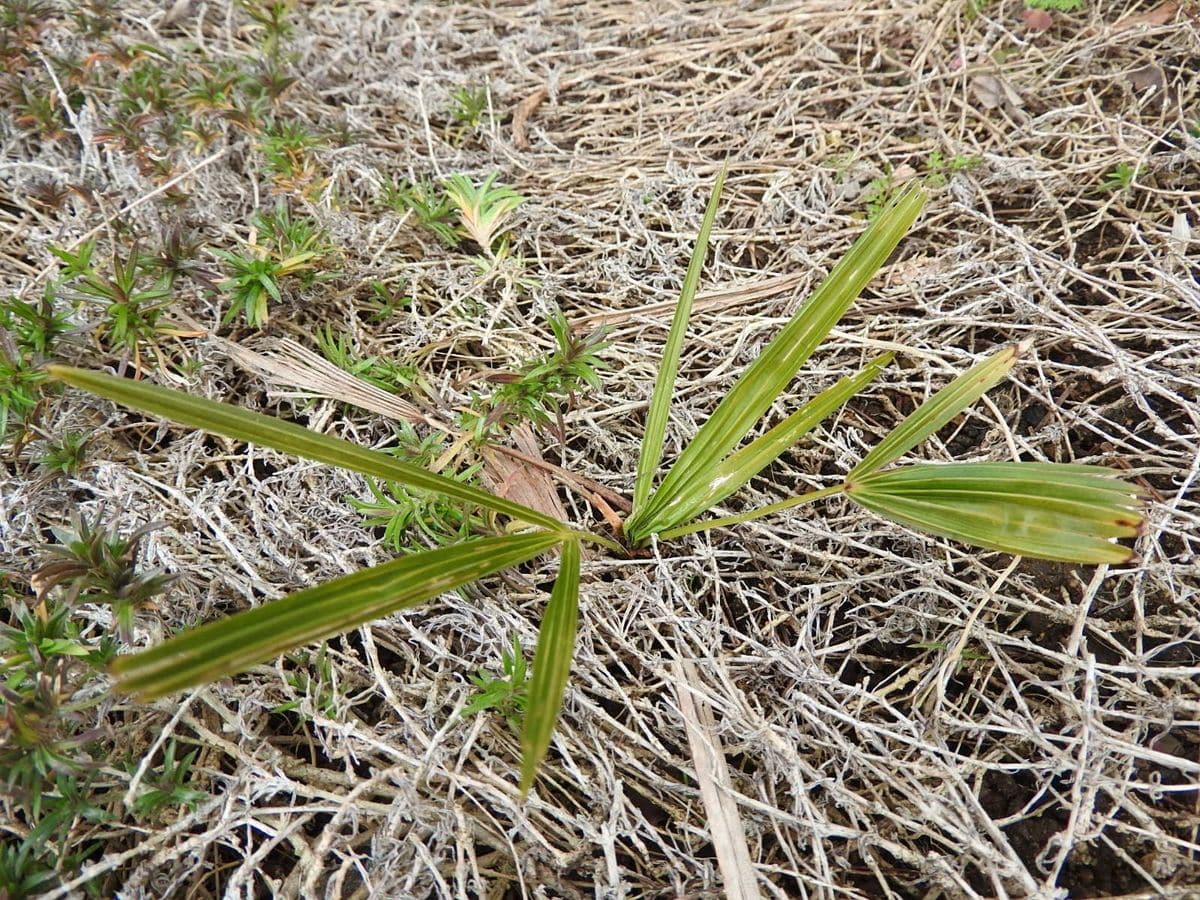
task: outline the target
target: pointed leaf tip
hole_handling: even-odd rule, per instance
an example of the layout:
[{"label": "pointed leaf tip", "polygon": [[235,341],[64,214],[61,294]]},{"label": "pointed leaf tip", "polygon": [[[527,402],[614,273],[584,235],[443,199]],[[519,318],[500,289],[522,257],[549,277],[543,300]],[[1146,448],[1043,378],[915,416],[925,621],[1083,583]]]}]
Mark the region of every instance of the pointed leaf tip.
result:
[{"label": "pointed leaf tip", "polygon": [[923,441],[972,404],[1007,375],[1028,347],[1027,343],[1005,347],[961,374],[925,401],[880,441],[847,476],[847,481],[852,482],[886,466]]},{"label": "pointed leaf tip", "polygon": [[915,465],[869,474],[847,486],[846,494],[865,508],[900,524],[985,549],[1062,562],[1085,564],[1124,564],[1136,558],[1133,549],[1114,541],[1137,536],[1144,529],[1145,517],[1139,506],[1140,489],[1117,478],[1115,472],[1092,466],[1028,463],[961,463],[940,465]]},{"label": "pointed leaf tip", "polygon": [[230,404],[193,396],[185,392],[89,370],[51,364],[46,371],[55,379],[134,409],[164,418],[180,424],[287,453],[347,470],[448,496],[562,534],[567,533],[567,526],[553,517],[448,477],[428,471],[389,454],[310,430],[301,425]]},{"label": "pointed leaf tip", "polygon": [[573,657],[577,629],[581,556],[578,540],[563,541],[560,567],[540,629],[527,701],[524,725],[522,731],[522,763],[520,789],[522,798],[526,797],[533,784],[539,767],[548,749],[561,706]]},{"label": "pointed leaf tip", "polygon": [[692,441],[687,445],[659,487],[644,505],[635,504],[634,514],[626,521],[626,534],[635,545],[641,543],[662,526],[664,507],[678,502],[682,493],[699,493],[721,463],[745,437],[853,303],[861,291],[883,265],[915,221],[927,196],[917,183],[902,192],[868,227],[780,332],[768,344],[721,401]]}]

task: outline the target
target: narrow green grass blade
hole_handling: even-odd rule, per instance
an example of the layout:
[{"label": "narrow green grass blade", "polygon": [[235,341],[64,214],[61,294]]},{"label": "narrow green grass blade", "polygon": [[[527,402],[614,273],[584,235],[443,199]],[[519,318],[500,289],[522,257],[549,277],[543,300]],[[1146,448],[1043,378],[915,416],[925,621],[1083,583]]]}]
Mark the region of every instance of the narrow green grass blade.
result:
[{"label": "narrow green grass blade", "polygon": [[348,470],[444,495],[563,534],[568,530],[566,525],[552,517],[397,459],[391,455],[359,446],[341,439],[320,434],[302,426],[228,404],[196,397],[172,389],[83,369],[53,365],[45,367],[51,376],[66,383],[138,410],[188,426]]},{"label": "narrow green grass blade", "polygon": [[887,465],[924,440],[977,400],[1011,371],[1022,353],[1022,349],[1018,344],[1005,348],[967,370],[923,403],[886,436],[847,476],[847,481],[851,482]]},{"label": "narrow green grass blade", "polygon": [[895,354],[887,353],[872,361],[859,373],[842,379],[791,414],[764,434],[726,458],[713,471],[709,481],[687,486],[661,507],[649,526],[652,533],[664,533],[688,522],[732,494],[872,381],[893,358]]},{"label": "narrow green grass blade", "polygon": [[492,537],[401,558],[294,593],[284,598],[187,631],[145,652],[119,658],[113,665],[120,689],[149,699],[240,672],[289,650],[340,633],[399,610],[408,608],[492,573],[532,559],[561,541],[561,535],[543,531]]},{"label": "narrow green grass blade", "polygon": [[522,771],[520,788],[523,796],[531,789],[538,768],[548,748],[559,712],[573,657],[578,617],[580,570],[580,550],[578,541],[568,540],[563,542],[560,569],[540,628],[522,735]]},{"label": "narrow green grass blade", "polygon": [[633,504],[635,512],[643,506],[649,497],[653,481],[661,460],[667,421],[685,335],[704,262],[707,254],[711,232],[728,170],[727,164],[719,173],[711,194],[687,270],[668,335],[648,412],[636,474]]},{"label": "narrow green grass blade", "polygon": [[901,194],[870,226],[796,314],[747,369],[681,455],[649,503],[626,523],[626,534],[637,544],[655,532],[649,527],[661,509],[679,493],[712,479],[712,472],[745,436],[838,322],[910,228],[926,200],[923,190],[916,184]]},{"label": "narrow green grass blade", "polygon": [[1112,540],[1137,536],[1145,520],[1138,503],[1139,489],[1119,479],[1116,472],[1098,467],[1061,464],[1003,463],[916,465],[865,475],[846,487],[846,494],[862,506],[898,523],[979,547],[1043,559],[1084,564],[1123,563],[1135,558],[1133,550]]}]

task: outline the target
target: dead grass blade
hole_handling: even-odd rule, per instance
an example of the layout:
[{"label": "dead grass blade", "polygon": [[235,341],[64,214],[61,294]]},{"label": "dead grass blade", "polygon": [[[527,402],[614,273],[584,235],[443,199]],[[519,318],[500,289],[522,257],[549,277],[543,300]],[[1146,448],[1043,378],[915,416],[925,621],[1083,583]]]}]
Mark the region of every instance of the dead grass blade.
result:
[{"label": "dead grass blade", "polygon": [[726,895],[729,900],[753,900],[761,896],[743,825],[736,802],[732,796],[733,788],[724,751],[711,709],[695,692],[698,679],[695,667],[690,661],[675,660],[673,667],[680,712],[684,720],[690,750]]}]

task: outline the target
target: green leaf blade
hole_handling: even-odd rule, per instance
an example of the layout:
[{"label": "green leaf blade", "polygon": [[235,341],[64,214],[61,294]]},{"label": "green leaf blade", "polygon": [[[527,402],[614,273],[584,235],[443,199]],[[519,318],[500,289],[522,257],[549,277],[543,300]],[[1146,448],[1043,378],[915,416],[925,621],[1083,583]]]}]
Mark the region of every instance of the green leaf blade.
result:
[{"label": "green leaf blade", "polygon": [[863,476],[847,486],[845,494],[865,508],[900,524],[978,547],[1042,559],[1081,564],[1127,563],[1136,557],[1132,549],[1113,540],[1137,536],[1145,523],[1136,487],[1120,480],[1111,469],[1063,464],[1005,463],[963,463],[942,465],[914,465]]},{"label": "green leaf blade", "polygon": [[292,594],[284,598],[190,630],[146,651],[117,659],[113,666],[119,688],[148,699],[238,673],[297,647],[340,634],[355,627],[425,601],[500,570],[528,561],[554,546],[562,537],[552,532],[539,531],[525,534],[491,537],[396,559]]},{"label": "green leaf blade", "polygon": [[747,369],[681,455],[649,503],[626,523],[626,532],[636,544],[654,532],[651,525],[663,507],[684,489],[691,489],[711,478],[712,472],[745,436],[838,322],[910,228],[927,199],[919,185],[913,185],[876,218],[796,314]]},{"label": "green leaf blade", "polygon": [[348,470],[444,495],[563,534],[568,533],[567,526],[551,516],[397,459],[391,455],[310,430],[302,426],[228,404],[192,396],[180,391],[88,370],[52,365],[45,368],[56,379],[129,407],[188,426]]},{"label": "green leaf blade", "polygon": [[649,525],[652,533],[664,532],[690,521],[734,493],[877,377],[884,367],[891,362],[895,354],[887,353],[870,362],[861,372],[844,378],[812,399],[761,436],[729,456],[715,468],[709,481],[687,486],[664,505]]},{"label": "green leaf blade", "polygon": [[533,674],[527,694],[527,706],[522,736],[522,766],[520,790],[524,797],[532,786],[538,768],[548,749],[562,701],[573,656],[577,629],[581,556],[578,540],[563,541],[560,568],[540,629],[533,667]]},{"label": "green leaf blade", "polygon": [[961,374],[923,403],[896,427],[853,468],[847,477],[848,482],[863,477],[889,464],[923,441],[973,403],[1008,374],[1016,364],[1025,349],[1020,345],[1012,345],[990,356]]},{"label": "green leaf blade", "polygon": [[708,203],[676,306],[651,400],[648,408],[647,419],[636,472],[633,508],[635,512],[644,506],[650,495],[653,480],[661,460],[668,416],[685,335],[704,262],[706,258],[711,234],[728,169],[727,165],[719,172]]}]

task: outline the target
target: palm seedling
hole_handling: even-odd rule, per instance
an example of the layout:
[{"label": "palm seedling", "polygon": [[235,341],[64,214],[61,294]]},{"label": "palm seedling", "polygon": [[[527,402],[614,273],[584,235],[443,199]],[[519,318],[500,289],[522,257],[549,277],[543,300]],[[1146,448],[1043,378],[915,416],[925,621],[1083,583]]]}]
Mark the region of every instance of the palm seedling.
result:
[{"label": "palm seedling", "polygon": [[1136,536],[1143,521],[1136,488],[1098,466],[1004,462],[892,465],[1002,379],[1016,364],[1021,348],[1006,348],[965,372],[921,405],[850,471],[842,483],[733,516],[704,519],[705,513],[741,487],[875,378],[892,357],[888,353],[830,387],[748,443],[746,437],[888,257],[920,213],[925,197],[919,186],[903,191],[883,210],[803,306],[750,365],[660,481],[657,477],[683,340],[724,181],[724,173],[717,180],[683,284],[650,405],[635,480],[632,511],[617,538],[578,529],[539,512],[378,452],[244,409],[105,374],[57,366],[50,368],[52,376],[126,405],[194,427],[463,501],[488,512],[496,523],[494,535],[405,556],[194,629],[114,664],[120,688],[153,698],[239,672],[303,644],[333,636],[556,549],[561,565],[541,626],[528,689],[523,730],[522,791],[528,791],[551,739],[574,650],[583,546],[589,545],[617,553],[701,530],[731,525],[840,493],[869,510],[902,524],[985,549],[1081,564],[1124,563],[1133,558],[1132,549],[1115,541]]}]

